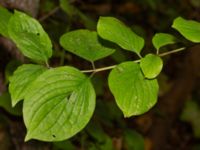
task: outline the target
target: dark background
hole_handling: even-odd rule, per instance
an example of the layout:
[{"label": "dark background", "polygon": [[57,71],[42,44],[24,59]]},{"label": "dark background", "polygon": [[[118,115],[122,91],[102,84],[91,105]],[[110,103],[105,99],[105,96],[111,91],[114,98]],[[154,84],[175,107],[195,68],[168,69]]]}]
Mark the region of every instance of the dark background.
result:
[{"label": "dark background", "polygon": [[[133,150],[134,146],[130,146],[130,142],[141,145],[144,141],[145,150],[200,150],[200,84],[200,45],[195,45],[186,40],[177,32],[170,27],[174,18],[181,16],[185,18],[200,21],[200,0],[68,0],[72,11],[67,11],[60,8],[58,0],[0,0],[0,4],[12,11],[16,9],[23,11],[37,18],[51,37],[54,47],[54,55],[50,62],[50,66],[72,65],[82,70],[91,68],[90,64],[74,55],[63,50],[59,44],[59,37],[67,31],[83,28],[94,30],[99,16],[112,16],[116,17],[132,28],[138,34],[144,37],[146,43],[142,54],[151,53],[155,53],[151,40],[153,35],[158,32],[164,32],[173,34],[180,39],[179,43],[163,48],[163,52],[174,49],[175,47],[188,46],[187,50],[179,53],[173,54],[164,58],[164,68],[162,72],[158,77],[160,86],[159,99],[155,107],[143,115],[124,119],[121,112],[117,107],[107,85],[107,76],[109,71],[99,73],[93,80],[97,94],[97,104],[94,116],[87,127],[79,134],[67,141],[59,143],[46,143],[33,140],[26,143],[23,142],[26,132],[20,112],[21,108],[21,103],[16,110],[11,109],[10,104],[1,104],[0,113],[0,150],[48,150],[52,149],[57,150],[71,150],[75,149],[80,150],[109,150],[113,149],[118,150]],[[30,61],[23,57],[12,42],[0,36],[0,103],[5,100],[10,101],[7,91],[8,81],[9,77],[19,64],[28,62]],[[97,67],[107,66],[120,63],[124,61],[137,59],[137,57],[118,48],[120,50],[112,56],[100,61],[96,63]],[[126,132],[131,131],[137,131],[137,136],[127,137]],[[138,138],[144,140],[138,142]],[[136,148],[134,150],[141,150]]]}]

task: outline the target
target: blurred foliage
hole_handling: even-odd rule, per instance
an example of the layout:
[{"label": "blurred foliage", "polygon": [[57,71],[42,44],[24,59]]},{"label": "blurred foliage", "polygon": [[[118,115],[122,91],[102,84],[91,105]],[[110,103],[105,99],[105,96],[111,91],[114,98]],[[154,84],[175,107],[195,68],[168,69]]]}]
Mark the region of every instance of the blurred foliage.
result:
[{"label": "blurred foliage", "polygon": [[17,68],[19,66],[23,63],[19,62],[21,61],[15,60],[14,59],[10,61],[7,65],[5,71],[5,82],[8,83],[10,79],[10,78],[13,74],[13,73]]},{"label": "blurred foliage", "polygon": [[5,93],[3,93],[0,97],[0,107],[4,108],[4,109],[12,115],[17,116],[21,116],[22,114],[22,103],[20,103],[13,108],[11,104],[11,98],[9,93],[7,92]]},{"label": "blurred foliage", "polygon": [[128,150],[144,150],[144,140],[142,136],[137,132],[133,130],[128,129],[126,130],[125,130],[124,134],[126,145]]},{"label": "blurred foliage", "polygon": [[181,115],[181,120],[188,122],[191,124],[195,137],[200,138],[200,125],[199,127],[200,123],[200,108],[197,102],[193,100],[188,100],[190,101],[187,101],[184,108],[183,107],[183,111]]}]

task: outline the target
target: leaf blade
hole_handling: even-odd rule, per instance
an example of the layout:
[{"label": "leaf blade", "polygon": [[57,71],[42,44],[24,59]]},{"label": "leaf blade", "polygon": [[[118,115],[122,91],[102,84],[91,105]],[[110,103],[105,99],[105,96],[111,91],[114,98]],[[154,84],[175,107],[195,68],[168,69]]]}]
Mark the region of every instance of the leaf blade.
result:
[{"label": "leaf blade", "polygon": [[153,54],[148,54],[143,58],[142,58],[140,62],[140,66],[145,77],[149,79],[152,79],[158,76],[161,71],[163,67],[163,63],[162,59],[158,56]]},{"label": "leaf blade", "polygon": [[45,71],[48,70],[44,67],[39,65],[28,64],[26,64],[17,68],[10,80],[9,89],[9,91],[11,95],[12,102],[12,106],[14,106],[20,101],[24,99],[26,92],[28,88],[31,83],[32,82],[40,75]]},{"label": "leaf blade", "polygon": [[176,29],[177,31],[187,39],[195,43],[199,43],[200,41],[200,23],[196,21],[192,20],[187,20],[181,17],[177,17],[174,21],[172,25],[172,28]]},{"label": "leaf blade", "polygon": [[88,78],[83,75],[80,71],[72,67],[60,67],[54,69],[48,70],[35,80],[30,89],[29,94],[26,95],[24,103],[23,111],[25,124],[28,130],[26,137],[26,141],[30,139],[38,139],[44,141],[59,141],[64,140],[69,138],[81,130],[87,124],[91,117],[93,113],[95,105],[95,93],[91,83]]},{"label": "leaf blade", "polygon": [[60,38],[60,43],[65,49],[66,50],[85,59],[89,61],[95,61],[101,59],[110,55],[115,51],[114,49],[106,47],[99,42],[99,39],[96,32],[87,30],[85,29],[79,29],[81,30],[72,31],[65,34]]},{"label": "leaf blade", "polygon": [[156,33],[153,37],[152,42],[155,48],[158,50],[162,47],[169,44],[173,44],[177,42],[176,38],[172,35],[171,34],[163,33]]},{"label": "leaf blade", "polygon": [[97,25],[97,31],[100,36],[104,39],[108,40],[117,44],[124,49],[127,50],[134,52],[138,55],[144,46],[144,39],[139,36],[136,34],[128,27],[119,20],[113,17],[100,17],[100,18]]},{"label": "leaf blade", "polygon": [[0,34],[1,34],[6,37],[9,37],[8,30],[8,24],[9,20],[12,15],[11,11],[10,13],[6,8],[0,6]]},{"label": "leaf blade", "polygon": [[17,11],[15,11],[14,15],[11,17],[8,26],[8,30],[9,36],[14,42],[22,53],[26,56],[35,61],[42,62],[47,62],[48,58],[50,58],[52,55],[52,46],[51,41],[49,37],[40,24],[37,20],[29,16],[24,13]]},{"label": "leaf blade", "polygon": [[138,115],[142,114],[146,112],[151,108],[153,107],[157,100],[158,88],[158,84],[156,79],[151,80],[145,79],[141,72],[139,65],[134,62],[126,62],[122,63],[116,67],[110,72],[108,81],[110,89],[115,98],[117,104],[124,114],[125,117],[129,117],[134,115]]}]

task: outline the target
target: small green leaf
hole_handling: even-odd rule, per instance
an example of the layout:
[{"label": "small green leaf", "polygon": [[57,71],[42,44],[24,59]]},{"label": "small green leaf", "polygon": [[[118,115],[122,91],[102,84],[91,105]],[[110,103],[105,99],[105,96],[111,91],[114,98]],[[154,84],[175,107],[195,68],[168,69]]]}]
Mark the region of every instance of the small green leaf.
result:
[{"label": "small green leaf", "polygon": [[143,58],[142,58],[140,62],[140,66],[145,77],[149,79],[151,79],[157,77],[161,71],[163,67],[163,63],[162,59],[158,56],[153,54],[148,54]]},{"label": "small green leaf", "polygon": [[101,43],[99,38],[96,32],[83,29],[79,29],[81,30],[72,31],[67,33],[62,36],[60,40],[60,44],[68,51],[85,59],[89,61],[95,61],[99,59],[103,58],[110,55],[114,52],[114,49],[113,49],[106,47]]},{"label": "small green leaf", "polygon": [[44,67],[39,65],[28,64],[26,64],[17,68],[17,69],[14,73],[10,80],[9,89],[9,91],[11,95],[12,102],[12,106],[15,106],[19,101],[24,99],[26,93],[28,88],[31,83],[32,82],[40,75],[45,71],[48,70]]},{"label": "small green leaf", "polygon": [[172,35],[171,34],[163,33],[159,33],[155,34],[152,40],[152,42],[155,48],[158,50],[162,47],[169,44],[173,44],[177,42],[176,38]]},{"label": "small green leaf", "polygon": [[139,36],[136,34],[128,27],[119,20],[115,18],[111,17],[100,17],[97,27],[98,34],[104,39],[108,40],[117,44],[121,47],[126,50],[132,51],[138,54],[140,54],[140,52],[144,46],[144,39]]},{"label": "small green leaf", "polygon": [[60,68],[51,69],[45,72],[36,79],[31,85],[25,97],[23,108],[24,121],[28,131],[25,140],[36,139],[44,141],[58,141],[65,140],[71,137],[77,133],[84,128],[89,121],[93,113],[95,106],[95,92],[89,78],[88,78],[78,70],[72,67],[58,67]]},{"label": "small green leaf", "polygon": [[175,19],[173,23],[172,27],[177,30],[187,39],[195,43],[199,43],[200,41],[200,23],[196,21],[192,20],[187,20],[181,17],[179,17]]},{"label": "small green leaf", "polygon": [[157,101],[158,87],[159,89],[158,84],[156,79],[150,80],[145,78],[141,72],[139,64],[138,64],[134,62],[125,62],[120,64],[112,70],[109,76],[109,87],[114,96],[117,103],[117,104],[124,114],[125,117],[129,117],[134,115],[138,115],[142,114],[146,112],[151,108],[152,108]]},{"label": "small green leaf", "polygon": [[7,26],[8,28],[8,23],[10,18],[12,15],[12,13],[7,10],[7,9],[0,6],[0,34],[1,34],[6,37],[9,37],[8,33],[8,29]]},{"label": "small green leaf", "polygon": [[39,22],[35,19],[29,16],[24,13],[17,11],[15,11],[14,15],[11,17],[8,26],[8,30],[10,38],[14,41],[21,52],[26,56],[30,58],[35,61],[42,62],[47,62],[48,58],[50,58],[52,54],[52,45],[50,40],[47,34],[43,29]]}]

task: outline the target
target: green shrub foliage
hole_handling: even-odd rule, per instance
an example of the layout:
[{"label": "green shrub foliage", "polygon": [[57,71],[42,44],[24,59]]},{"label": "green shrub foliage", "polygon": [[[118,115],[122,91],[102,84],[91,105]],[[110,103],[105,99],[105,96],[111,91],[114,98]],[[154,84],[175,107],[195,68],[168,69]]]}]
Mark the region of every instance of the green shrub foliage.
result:
[{"label": "green shrub foliage", "polygon": [[[93,75],[99,71],[111,69],[108,79],[108,83],[110,90],[114,97],[118,106],[124,114],[124,118],[142,114],[150,110],[156,104],[158,95],[159,87],[156,79],[163,67],[163,60],[160,58],[168,53],[159,53],[160,48],[169,44],[173,44],[178,41],[173,35],[166,33],[158,33],[153,37],[152,42],[157,52],[156,54],[147,54],[142,58],[141,53],[144,46],[144,39],[138,35],[118,19],[113,17],[100,17],[97,26],[97,31],[93,31],[82,29],[68,32],[61,36],[60,40],[60,44],[65,50],[93,63],[93,70],[80,71],[79,69],[69,66],[62,66],[54,68],[48,65],[49,58],[52,58],[52,44],[50,38],[41,25],[37,20],[20,11],[9,12],[6,8],[0,7],[0,34],[12,40],[16,45],[23,55],[30,59],[35,64],[24,64],[18,67],[10,79],[9,90],[12,100],[12,106],[15,106],[19,101],[23,100],[23,116],[27,131],[25,141],[32,139],[37,139],[43,141],[60,141],[65,140],[73,136],[84,128],[91,118],[95,109],[95,104],[96,98],[94,89],[90,80]],[[139,60],[135,60],[124,62],[120,64],[95,69],[94,65],[94,61],[103,59],[103,58],[113,54],[116,48],[105,45],[106,40],[124,49],[135,53],[139,56]],[[200,22],[189,20],[179,17],[174,20],[172,27],[178,31],[183,36],[192,42],[200,43]],[[92,73],[92,76],[85,75],[84,73]]]}]

